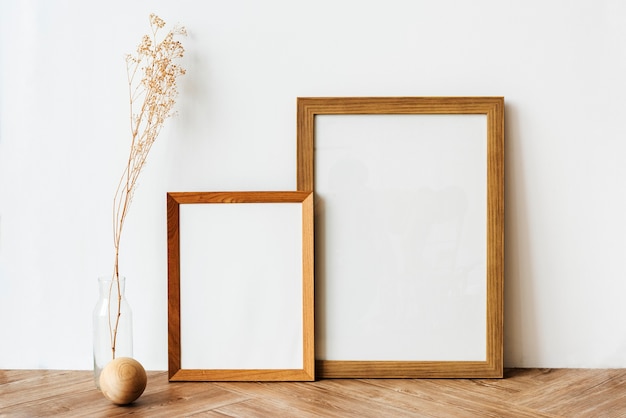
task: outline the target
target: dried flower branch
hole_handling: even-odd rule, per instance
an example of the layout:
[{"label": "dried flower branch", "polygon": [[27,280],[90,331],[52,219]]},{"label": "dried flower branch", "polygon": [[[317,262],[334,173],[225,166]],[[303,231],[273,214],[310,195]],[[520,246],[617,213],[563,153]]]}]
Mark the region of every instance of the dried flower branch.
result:
[{"label": "dried flower branch", "polygon": [[130,109],[130,122],[131,144],[127,164],[119,181],[113,203],[113,233],[115,252],[112,286],[117,282],[118,290],[118,306],[116,319],[114,325],[109,318],[112,354],[114,359],[121,304],[121,292],[119,292],[119,258],[121,235],[137,184],[138,177],[146,163],[147,157],[167,118],[171,117],[178,93],[177,86],[177,78],[185,74],[185,69],[176,64],[176,60],[183,57],[184,48],[181,42],[175,39],[176,36],[186,36],[186,28],[176,25],[160,40],[159,33],[166,25],[165,21],[153,13],[149,18],[151,30],[151,34],[143,36],[135,55],[128,54],[126,58]]}]

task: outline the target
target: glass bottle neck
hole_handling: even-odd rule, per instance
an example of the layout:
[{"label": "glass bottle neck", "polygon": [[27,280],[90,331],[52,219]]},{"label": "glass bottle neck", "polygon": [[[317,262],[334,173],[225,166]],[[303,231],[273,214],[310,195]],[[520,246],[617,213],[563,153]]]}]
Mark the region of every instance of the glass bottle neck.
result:
[{"label": "glass bottle neck", "polygon": [[111,277],[99,277],[98,280],[99,286],[100,296],[104,298],[109,298],[109,295],[117,297],[118,293],[123,296],[125,289],[125,277],[120,276],[119,279],[114,279]]}]

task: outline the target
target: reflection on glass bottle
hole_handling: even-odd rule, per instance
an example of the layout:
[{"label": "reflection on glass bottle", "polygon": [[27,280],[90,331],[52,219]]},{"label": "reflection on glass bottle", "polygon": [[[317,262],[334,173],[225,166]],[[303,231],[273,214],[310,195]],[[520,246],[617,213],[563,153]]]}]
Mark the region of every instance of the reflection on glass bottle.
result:
[{"label": "reflection on glass bottle", "polygon": [[107,363],[117,357],[133,357],[133,349],[132,311],[124,295],[125,285],[125,277],[120,277],[118,281],[108,277],[99,277],[98,281],[99,287],[99,298],[93,312],[93,348],[94,376],[96,387],[100,388],[99,381],[100,373]]}]

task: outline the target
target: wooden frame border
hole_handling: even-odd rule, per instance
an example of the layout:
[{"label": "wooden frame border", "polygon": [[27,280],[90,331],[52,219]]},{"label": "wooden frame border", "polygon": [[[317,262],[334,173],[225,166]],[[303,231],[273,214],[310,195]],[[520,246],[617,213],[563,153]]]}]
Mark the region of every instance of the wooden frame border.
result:
[{"label": "wooden frame border", "polygon": [[[314,338],[314,299],[313,268],[314,264],[313,231],[313,196],[311,192],[291,191],[289,192],[183,192],[167,194],[168,271],[168,372],[170,381],[310,381],[315,379]],[[181,204],[224,204],[247,203],[298,203],[302,203],[302,253],[303,271],[302,286],[303,326],[303,368],[291,370],[277,369],[260,369],[254,370],[232,369],[203,370],[199,369],[181,369],[180,282],[180,239],[179,228]]]},{"label": "wooden frame border", "polygon": [[314,172],[315,116],[320,115],[377,114],[483,114],[487,116],[487,276],[487,323],[486,361],[356,361],[316,360],[316,372],[318,377],[327,378],[499,378],[503,376],[503,292],[504,270],[504,98],[498,97],[322,97],[318,98],[297,98],[297,190],[315,191]]}]

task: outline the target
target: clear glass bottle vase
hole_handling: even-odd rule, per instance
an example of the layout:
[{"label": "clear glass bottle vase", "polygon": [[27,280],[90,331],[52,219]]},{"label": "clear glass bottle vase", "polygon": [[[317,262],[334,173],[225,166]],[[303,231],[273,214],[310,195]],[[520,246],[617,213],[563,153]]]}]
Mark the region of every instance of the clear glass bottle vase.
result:
[{"label": "clear glass bottle vase", "polygon": [[132,311],[124,295],[125,287],[125,277],[120,276],[118,280],[111,277],[98,277],[99,291],[99,298],[93,312],[93,353],[94,375],[96,387],[100,389],[99,378],[102,370],[113,358],[126,357],[133,357]]}]

